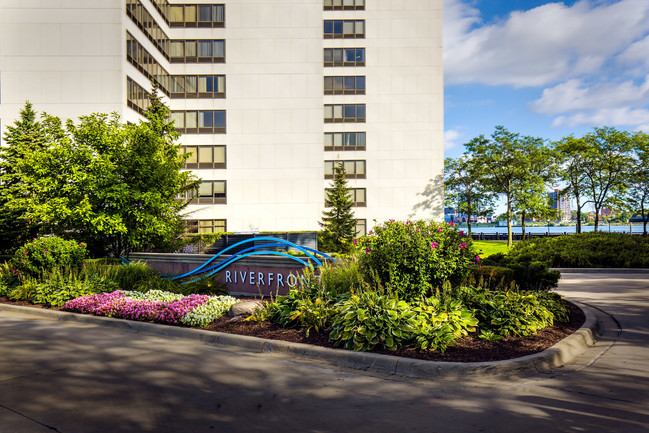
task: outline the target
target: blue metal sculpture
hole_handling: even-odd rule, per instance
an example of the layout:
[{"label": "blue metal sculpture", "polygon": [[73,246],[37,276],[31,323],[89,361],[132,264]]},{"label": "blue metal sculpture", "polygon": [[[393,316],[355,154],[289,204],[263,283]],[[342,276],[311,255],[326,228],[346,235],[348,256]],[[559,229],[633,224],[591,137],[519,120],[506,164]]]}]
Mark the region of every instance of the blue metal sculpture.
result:
[{"label": "blue metal sculpture", "polygon": [[[243,258],[255,255],[274,255],[286,257],[296,261],[305,266],[313,267],[311,262],[315,262],[318,266],[322,266],[322,262],[315,256],[320,256],[335,262],[335,259],[326,254],[310,248],[300,246],[288,241],[271,237],[256,237],[241,241],[224,249],[196,268],[186,273],[179,275],[163,275],[164,277],[175,280],[195,276],[202,275],[192,280],[180,284],[187,284],[208,277],[222,270],[231,264]],[[246,248],[219,262],[210,266],[209,265],[219,257],[241,245],[252,242],[257,242],[259,241],[269,241],[272,243],[266,243]],[[287,246],[296,248],[307,256],[306,260],[278,251],[269,251],[267,248],[285,247]],[[120,258],[124,264],[131,263],[120,255]],[[258,250],[262,248],[266,248],[265,250]]]}]

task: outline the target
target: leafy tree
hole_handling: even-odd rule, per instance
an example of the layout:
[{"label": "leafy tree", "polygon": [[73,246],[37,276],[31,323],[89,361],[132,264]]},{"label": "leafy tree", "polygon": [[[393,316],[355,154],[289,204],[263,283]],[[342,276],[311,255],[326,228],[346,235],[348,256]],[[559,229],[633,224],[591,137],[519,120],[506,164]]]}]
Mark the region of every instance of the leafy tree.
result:
[{"label": "leafy tree", "polygon": [[334,176],[331,189],[327,189],[326,195],[325,206],[332,208],[327,211],[323,211],[323,216],[320,225],[323,229],[325,233],[325,242],[329,242],[339,251],[345,252],[349,250],[351,246],[351,242],[356,233],[356,221],[352,210],[353,200],[351,192],[345,177],[346,173],[342,163],[341,162],[338,166],[334,167]]},{"label": "leafy tree", "polygon": [[641,216],[643,225],[643,236],[647,236],[647,225],[649,221],[649,135],[645,134],[635,134],[634,139],[636,152],[635,153],[635,160],[629,177],[628,188],[627,202],[630,209]]},{"label": "leafy tree", "polygon": [[512,226],[512,216],[516,200],[522,205],[526,194],[530,193],[537,194],[537,185],[542,181],[542,177],[533,175],[530,153],[537,153],[540,140],[532,137],[522,137],[518,134],[510,132],[502,126],[497,126],[490,140],[481,135],[465,145],[472,157],[482,162],[490,170],[486,182],[494,193],[504,195],[506,202],[506,212],[508,232],[508,246],[513,245]]},{"label": "leafy tree", "polygon": [[481,161],[471,157],[472,156],[466,153],[457,159],[446,158],[444,163],[445,165],[444,181],[445,191],[445,204],[456,208],[459,213],[467,214],[468,233],[471,234],[471,216],[485,216],[492,213],[492,209],[494,196],[486,187],[487,173],[487,166]]},{"label": "leafy tree", "polygon": [[73,237],[87,243],[92,255],[111,254],[115,256],[128,253],[134,249],[145,250],[155,249],[174,250],[180,246],[184,225],[179,213],[188,204],[176,198],[197,187],[198,183],[190,173],[181,171],[186,157],[175,142],[178,136],[168,118],[168,108],[162,104],[155,88],[151,96],[151,106],[146,113],[147,121],[136,124],[121,124],[117,115],[95,114],[80,117],[78,125],[68,120],[64,129],[59,118],[44,115],[43,127],[49,138],[47,145],[38,151],[26,154],[23,167],[18,170],[16,188],[23,194],[13,194],[8,203],[9,208],[38,223],[41,232]]},{"label": "leafy tree", "polygon": [[519,212],[521,219],[522,236],[525,237],[525,219],[532,217],[545,219],[556,216],[555,210],[551,208],[546,186],[554,180],[556,171],[555,157],[552,150],[546,147],[542,139],[531,137],[523,137],[521,143],[526,159],[521,175],[517,180],[518,184],[513,196],[514,208]]},{"label": "leafy tree", "polygon": [[581,224],[584,219],[582,216],[582,209],[588,201],[583,200],[586,179],[585,170],[587,163],[586,155],[588,150],[586,143],[581,139],[570,136],[563,139],[553,144],[559,161],[559,170],[558,174],[559,178],[565,182],[567,186],[561,191],[564,194],[568,194],[575,198],[576,204],[575,216],[572,219],[576,220],[576,233],[581,233]]}]

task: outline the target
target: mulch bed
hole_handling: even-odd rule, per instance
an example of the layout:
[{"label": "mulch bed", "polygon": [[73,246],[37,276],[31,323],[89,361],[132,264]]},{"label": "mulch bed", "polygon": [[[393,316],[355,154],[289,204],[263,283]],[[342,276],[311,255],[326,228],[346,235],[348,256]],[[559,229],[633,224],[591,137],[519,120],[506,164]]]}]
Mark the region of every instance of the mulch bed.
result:
[{"label": "mulch bed", "polygon": [[[585,317],[582,311],[572,303],[564,301],[569,310],[570,320],[566,323],[558,323],[553,327],[542,329],[537,334],[524,337],[508,337],[498,341],[484,341],[472,336],[465,337],[457,341],[455,345],[448,348],[444,353],[414,349],[401,349],[394,351],[373,351],[378,353],[425,360],[453,362],[485,362],[512,359],[539,352],[545,350],[573,333],[583,325]],[[285,329],[275,324],[268,322],[245,321],[240,318],[231,318],[227,316],[218,319],[203,329],[213,331],[258,337],[268,339],[310,344],[324,347],[337,348],[329,341],[328,333],[311,331],[307,338],[305,331],[294,329]],[[0,303],[4,303],[39,308],[48,308],[43,305],[35,305],[25,301],[15,302],[6,297],[0,297]]]}]

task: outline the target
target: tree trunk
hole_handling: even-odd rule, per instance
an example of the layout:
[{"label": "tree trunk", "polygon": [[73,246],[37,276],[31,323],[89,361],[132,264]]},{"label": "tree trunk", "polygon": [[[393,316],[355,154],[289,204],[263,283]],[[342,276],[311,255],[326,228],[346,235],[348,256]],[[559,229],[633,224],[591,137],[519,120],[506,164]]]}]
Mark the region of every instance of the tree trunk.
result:
[{"label": "tree trunk", "polygon": [[577,216],[576,233],[579,234],[581,233],[581,209],[579,197],[579,194],[575,194],[576,203],[577,207]]},{"label": "tree trunk", "polygon": [[509,248],[513,245],[512,226],[512,218],[511,201],[511,197],[510,193],[507,193],[507,220],[508,238],[508,242],[507,244]]},{"label": "tree trunk", "polygon": [[599,218],[600,209],[602,209],[595,206],[595,210],[594,231],[595,233],[598,232]]},{"label": "tree trunk", "polygon": [[526,239],[525,238],[525,219],[526,211],[522,211],[521,216],[521,222],[522,236],[522,240]]}]

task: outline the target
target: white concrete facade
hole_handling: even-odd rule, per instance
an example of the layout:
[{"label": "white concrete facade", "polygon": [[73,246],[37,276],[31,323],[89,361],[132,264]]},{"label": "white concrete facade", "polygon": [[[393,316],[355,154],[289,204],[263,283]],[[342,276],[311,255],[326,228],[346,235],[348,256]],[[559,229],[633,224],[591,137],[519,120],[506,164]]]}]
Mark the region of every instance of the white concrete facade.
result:
[{"label": "white concrete facade", "polygon": [[[126,0],[0,0],[0,120],[3,133],[14,120],[27,99],[40,111],[72,119],[84,114],[116,111],[124,120],[135,121],[141,116],[127,105],[127,76],[148,91],[150,79],[126,59],[127,31],[171,75],[226,75],[226,98],[166,99],[172,110],[226,110],[226,133],[186,133],[181,138],[183,145],[226,145],[227,168],[197,169],[196,174],[205,180],[227,181],[226,204],[190,204],[188,219],[225,221],[228,231],[274,231],[317,230],[324,206],[325,189],[332,184],[325,176],[325,161],[364,161],[366,174],[349,180],[351,188],[365,188],[365,206],[355,207],[356,218],[367,221],[368,230],[375,223],[389,219],[428,218],[443,220],[443,121],[442,0],[366,0],[359,10],[324,10],[323,0],[253,0],[191,1],[195,5],[225,4],[225,24],[223,28],[171,28],[151,0],[140,2],[170,40],[225,40],[225,63],[171,63],[126,12]],[[365,76],[364,94],[323,94],[323,77]],[[338,132],[365,132],[365,150],[324,150],[324,134]],[[364,64],[356,66],[324,66],[322,50],[335,48],[364,48]],[[363,21],[364,38],[324,38],[322,25],[325,20]],[[325,105],[365,104],[365,122],[325,122]]]}]

